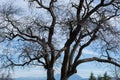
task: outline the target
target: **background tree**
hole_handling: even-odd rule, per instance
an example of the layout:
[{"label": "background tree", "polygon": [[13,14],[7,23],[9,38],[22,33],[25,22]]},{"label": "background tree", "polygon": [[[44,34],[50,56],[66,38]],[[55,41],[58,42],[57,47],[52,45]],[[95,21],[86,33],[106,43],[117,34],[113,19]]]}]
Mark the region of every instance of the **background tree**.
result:
[{"label": "background tree", "polygon": [[90,76],[89,80],[96,80],[96,78],[92,72],[90,75]]},{"label": "background tree", "polygon": [[[112,80],[112,79],[107,73],[106,71],[103,76],[100,76],[100,74],[97,78],[97,80]],[[96,80],[96,78],[92,72],[89,79],[90,80]]]},{"label": "background tree", "polygon": [[116,80],[119,80],[120,78],[120,68],[115,66],[111,66],[113,67],[110,67],[110,71],[113,76]]},{"label": "background tree", "polygon": [[98,74],[97,80],[103,80],[103,78],[99,75]]},{"label": "background tree", "polygon": [[0,80],[13,80],[10,73],[6,74],[7,73],[3,73],[1,74],[0,75]]},{"label": "background tree", "polygon": [[[0,40],[7,45],[6,49],[3,50],[3,54],[0,55],[1,67],[4,68],[12,68],[16,66],[23,66],[21,67],[28,66],[43,66],[47,71],[47,80],[55,80],[54,75],[54,67],[57,60],[61,59],[61,80],[66,80],[72,75],[77,72],[77,66],[83,63],[95,61],[100,62],[109,63],[117,66],[120,67],[119,59],[118,59],[120,44],[120,32],[119,25],[115,25],[120,22],[119,21],[120,9],[120,1],[118,0],[70,0],[66,0],[66,2],[63,2],[63,0],[26,0],[24,1],[29,3],[32,9],[32,11],[27,10],[27,13],[24,12],[22,13],[20,12],[25,11],[13,5],[8,2],[4,5],[0,5]],[[91,48],[92,46],[92,49],[99,53],[97,54],[99,55],[95,56],[82,58],[82,55],[84,55],[83,51],[87,48]],[[6,44],[9,43],[8,45]]]},{"label": "background tree", "polygon": [[111,80],[111,78],[108,74],[107,76],[107,72],[105,72],[103,78],[103,80]]}]

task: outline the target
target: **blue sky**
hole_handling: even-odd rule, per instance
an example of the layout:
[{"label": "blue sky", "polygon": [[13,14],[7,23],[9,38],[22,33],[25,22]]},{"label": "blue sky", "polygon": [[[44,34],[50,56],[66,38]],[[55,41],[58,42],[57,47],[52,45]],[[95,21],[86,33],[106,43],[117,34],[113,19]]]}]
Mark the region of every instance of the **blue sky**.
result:
[{"label": "blue sky", "polygon": [[[107,65],[100,64],[96,62],[91,62],[89,63],[82,64],[76,69],[78,69],[78,73],[77,74],[84,78],[88,78],[91,72],[93,72],[96,76],[101,74],[101,75],[106,71],[108,71],[107,66]],[[17,68],[14,70],[13,77],[17,78],[20,77],[45,77],[46,75],[46,70],[44,68],[40,67],[31,67],[29,68]],[[99,53],[92,51],[94,50],[86,49],[82,52],[84,52],[86,54],[82,57],[87,56],[93,56],[93,55],[97,56],[98,54]],[[19,0],[19,4],[17,5],[21,6],[22,5],[24,7],[27,5],[23,3],[22,0]],[[60,73],[60,69],[56,67],[55,66],[55,70],[56,74],[59,74]],[[4,43],[0,48],[5,48]],[[2,50],[0,50],[1,54],[2,52]]]}]

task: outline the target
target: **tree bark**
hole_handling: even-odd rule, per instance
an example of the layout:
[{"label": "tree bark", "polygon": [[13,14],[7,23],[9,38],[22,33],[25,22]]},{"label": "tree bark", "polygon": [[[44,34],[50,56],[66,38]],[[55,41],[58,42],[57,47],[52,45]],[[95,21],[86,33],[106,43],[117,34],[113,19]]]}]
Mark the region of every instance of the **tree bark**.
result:
[{"label": "tree bark", "polygon": [[66,76],[62,75],[61,74],[61,79],[59,80],[68,80],[68,78]]},{"label": "tree bark", "polygon": [[54,72],[53,68],[48,68],[47,71],[47,80],[55,80],[54,76]]},{"label": "tree bark", "polygon": [[68,78],[67,73],[63,73],[65,74],[61,73],[61,77],[60,80],[68,80]]}]

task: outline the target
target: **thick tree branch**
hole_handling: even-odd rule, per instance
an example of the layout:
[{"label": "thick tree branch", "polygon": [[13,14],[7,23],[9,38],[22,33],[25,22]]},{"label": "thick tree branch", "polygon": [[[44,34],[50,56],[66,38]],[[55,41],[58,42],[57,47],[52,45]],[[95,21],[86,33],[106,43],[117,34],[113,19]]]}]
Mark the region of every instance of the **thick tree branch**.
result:
[{"label": "thick tree branch", "polygon": [[82,63],[95,61],[100,62],[113,64],[114,65],[120,67],[120,64],[114,61],[106,59],[101,59],[97,57],[92,57],[94,58],[88,58],[80,60],[79,59],[75,65],[76,65],[76,66]]},{"label": "thick tree branch", "polygon": [[80,13],[81,13],[84,1],[85,0],[80,0],[79,5],[77,8],[77,15],[76,13],[77,16],[76,17],[79,24],[80,18]]},{"label": "thick tree branch", "polygon": [[99,26],[95,28],[92,32],[93,34],[90,39],[79,48],[79,51],[74,61],[75,64],[79,58],[82,54],[82,50],[90,44],[91,44],[91,41],[92,43],[94,39],[95,41],[97,31],[98,31],[100,27]]}]

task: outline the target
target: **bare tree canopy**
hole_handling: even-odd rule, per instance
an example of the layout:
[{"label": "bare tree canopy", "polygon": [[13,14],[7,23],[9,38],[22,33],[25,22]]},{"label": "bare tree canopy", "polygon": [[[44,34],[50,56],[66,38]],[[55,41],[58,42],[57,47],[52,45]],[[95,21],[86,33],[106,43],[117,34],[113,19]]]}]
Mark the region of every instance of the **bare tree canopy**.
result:
[{"label": "bare tree canopy", "polygon": [[3,73],[1,74],[0,75],[0,80],[13,80],[11,77],[10,73],[8,74]]},{"label": "bare tree canopy", "polygon": [[[119,57],[120,55],[119,51],[120,47],[120,30],[119,26],[120,10],[120,0],[65,0],[67,1],[59,0],[25,0],[25,2],[28,2],[30,8],[27,8],[27,13],[21,8],[17,7],[12,4],[8,4],[8,2],[7,1],[5,5],[0,5],[0,39],[1,43],[9,43],[9,44],[6,49],[4,49],[2,54],[0,54],[1,68],[9,68],[17,66],[33,66],[31,65],[39,66],[43,66],[47,71],[47,80],[55,80],[54,75],[54,67],[57,60],[61,59],[61,72],[61,80],[66,80],[72,75],[77,72],[77,66],[78,66],[83,63],[95,61],[99,62],[108,63],[115,65],[119,67],[120,67]],[[92,47],[92,49],[99,53],[98,54],[97,56],[82,58],[83,53],[84,49],[89,48],[87,47]]]},{"label": "bare tree canopy", "polygon": [[120,67],[118,67],[113,65],[110,67],[110,71],[113,76],[116,80],[119,80],[120,78]]}]

